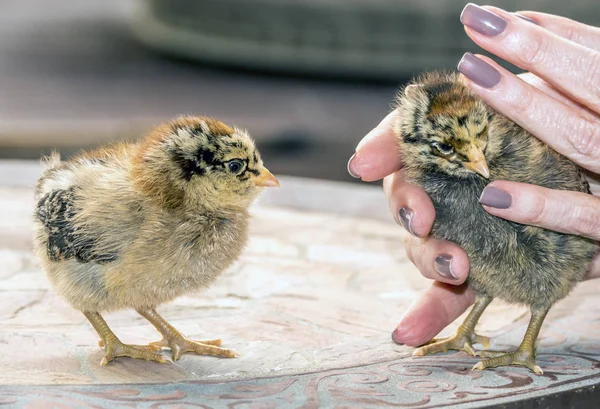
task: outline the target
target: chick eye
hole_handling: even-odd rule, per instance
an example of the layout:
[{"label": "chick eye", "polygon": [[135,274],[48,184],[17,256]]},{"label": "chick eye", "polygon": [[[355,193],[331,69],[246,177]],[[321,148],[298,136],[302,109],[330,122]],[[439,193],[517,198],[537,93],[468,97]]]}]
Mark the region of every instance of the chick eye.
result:
[{"label": "chick eye", "polygon": [[432,146],[442,154],[445,155],[449,155],[453,153],[454,151],[453,147],[451,145],[443,143],[433,143]]},{"label": "chick eye", "polygon": [[230,172],[236,174],[240,172],[244,167],[244,162],[240,160],[236,159],[235,159],[228,162],[227,163],[227,167],[229,171]]}]

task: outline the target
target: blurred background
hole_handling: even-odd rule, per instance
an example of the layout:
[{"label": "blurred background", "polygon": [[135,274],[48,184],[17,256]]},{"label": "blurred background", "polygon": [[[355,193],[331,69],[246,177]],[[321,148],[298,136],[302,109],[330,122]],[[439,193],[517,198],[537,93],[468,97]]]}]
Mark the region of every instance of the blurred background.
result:
[{"label": "blurred background", "polygon": [[[267,165],[274,173],[336,180],[353,181],[346,173],[346,163],[358,141],[389,112],[396,88],[421,70],[437,68],[453,69],[465,51],[481,52],[464,33],[458,17],[466,2],[449,0],[114,0],[0,0],[0,159],[34,159],[56,147],[65,157],[85,148],[117,139],[135,139],[156,124],[179,114],[209,115],[248,129],[257,141]],[[596,0],[534,0],[524,1],[499,0],[492,3],[511,11],[528,9],[554,13],[600,26],[600,9]]]}]

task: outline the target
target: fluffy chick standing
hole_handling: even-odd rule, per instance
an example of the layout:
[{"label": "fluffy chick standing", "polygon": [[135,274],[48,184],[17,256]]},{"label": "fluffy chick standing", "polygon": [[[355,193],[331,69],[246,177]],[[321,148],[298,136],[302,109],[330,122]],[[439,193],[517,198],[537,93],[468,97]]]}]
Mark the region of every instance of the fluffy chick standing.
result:
[{"label": "fluffy chick standing", "polygon": [[[158,350],[164,347],[171,348],[173,361],[188,352],[234,358],[236,352],[220,347],[221,340],[194,341],[186,338],[157,313],[156,306],[208,286],[239,257],[247,241],[249,218],[248,208],[263,187],[279,186],[277,179],[265,168],[253,141],[245,131],[224,124],[216,119],[199,117],[182,117],[157,127],[140,143],[120,143],[84,153],[65,162],[56,155],[50,157],[36,187],[35,233],[34,242],[36,251],[55,290],[75,308],[82,311],[100,336],[106,354],[101,363],[105,365],[117,357],[129,357],[161,362],[168,361]],[[132,308],[156,327],[164,339],[145,346],[125,345],[109,328],[100,313]]]}]

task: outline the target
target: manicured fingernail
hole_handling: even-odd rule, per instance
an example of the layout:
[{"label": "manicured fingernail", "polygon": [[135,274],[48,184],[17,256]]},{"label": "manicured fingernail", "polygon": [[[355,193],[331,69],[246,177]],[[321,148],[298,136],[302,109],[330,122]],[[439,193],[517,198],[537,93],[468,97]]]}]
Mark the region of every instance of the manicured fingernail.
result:
[{"label": "manicured fingernail", "polygon": [[356,156],[356,153],[354,153],[349,160],[347,166],[347,170],[350,175],[354,178],[358,179],[361,177],[356,170],[353,162]]},{"label": "manicured fingernail", "polygon": [[499,209],[506,209],[510,207],[512,203],[512,198],[510,194],[502,190],[492,187],[486,187],[483,191],[479,200],[480,203],[487,206]]},{"label": "manicured fingernail", "polygon": [[481,34],[492,37],[498,35],[504,31],[508,23],[503,18],[492,12],[476,5],[472,3],[468,3],[462,11],[460,18],[461,23],[473,30]]},{"label": "manicured fingernail", "polygon": [[479,86],[486,88],[492,88],[500,82],[501,77],[500,72],[490,65],[472,54],[468,52],[464,54],[457,67],[459,72],[460,72]]},{"label": "manicured fingernail", "polygon": [[413,231],[411,225],[414,213],[411,209],[406,207],[401,207],[398,213],[398,219],[403,227],[411,234],[414,236],[418,237]]},{"label": "manicured fingernail", "polygon": [[456,277],[452,270],[452,256],[444,254],[436,257],[434,264],[436,271],[442,276],[448,279],[456,280],[459,277]]},{"label": "manicured fingernail", "polygon": [[399,345],[404,345],[404,343],[400,341],[401,337],[404,335],[399,327],[392,332],[391,337],[393,342]]},{"label": "manicured fingernail", "polygon": [[540,25],[537,22],[529,17],[516,13],[512,13],[516,16],[526,21],[536,25]]}]

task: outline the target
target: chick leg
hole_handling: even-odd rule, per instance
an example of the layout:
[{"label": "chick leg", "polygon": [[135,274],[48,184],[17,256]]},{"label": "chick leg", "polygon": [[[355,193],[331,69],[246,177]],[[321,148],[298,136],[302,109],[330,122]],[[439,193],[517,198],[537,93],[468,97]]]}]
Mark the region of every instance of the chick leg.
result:
[{"label": "chick leg", "polygon": [[[507,366],[516,365],[525,366],[537,374],[543,374],[542,369],[536,364],[535,357],[536,353],[535,344],[545,318],[550,308],[540,309],[531,309],[531,318],[526,333],[522,342],[518,349],[514,352],[483,360],[476,364],[472,370],[480,370],[500,366]],[[484,352],[480,355],[483,357],[496,354],[487,354]]]},{"label": "chick leg", "polygon": [[169,362],[163,355],[153,352],[149,349],[132,345],[123,344],[110,329],[105,321],[99,313],[95,312],[83,312],[86,317],[90,322],[101,338],[101,346],[104,346],[106,353],[105,357],[101,360],[101,365],[104,366],[117,357],[128,357],[164,363]]},{"label": "chick leg", "polygon": [[412,352],[414,356],[422,356],[439,352],[446,352],[450,350],[462,350],[473,356],[477,356],[477,352],[472,347],[472,343],[481,343],[485,348],[489,347],[490,339],[476,334],[474,329],[478,321],[485,309],[493,299],[486,295],[477,295],[474,306],[463,323],[460,325],[455,334],[447,337],[440,338],[436,338]]},{"label": "chick leg", "polygon": [[229,358],[236,357],[237,353],[231,350],[218,347],[222,344],[220,339],[199,341],[189,340],[180,333],[153,309],[146,310],[137,310],[137,312],[149,321],[163,336],[163,340],[149,344],[151,347],[155,346],[160,348],[167,347],[171,349],[173,362],[178,360],[183,353],[188,352],[225,357]]}]

